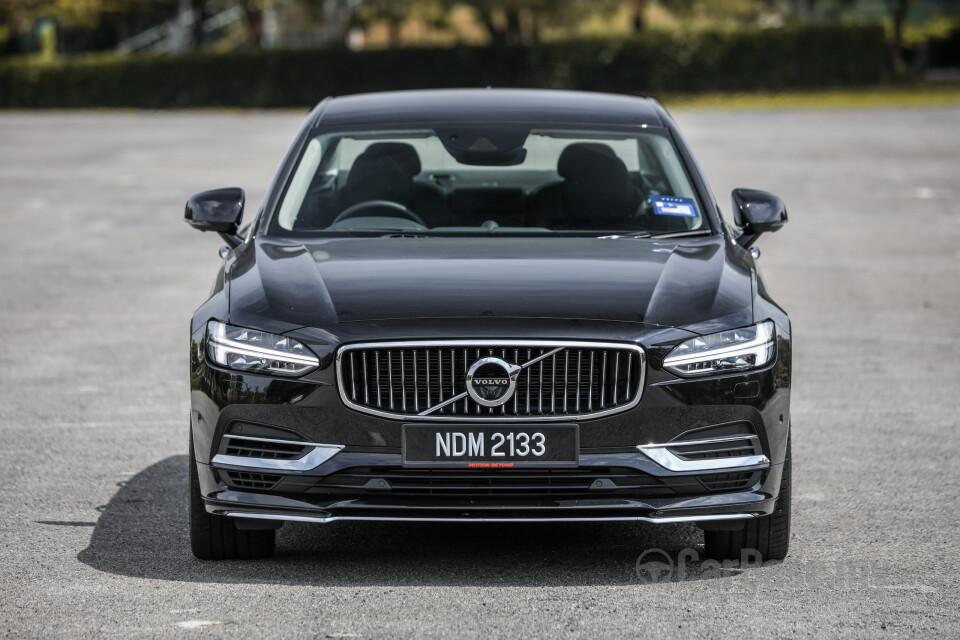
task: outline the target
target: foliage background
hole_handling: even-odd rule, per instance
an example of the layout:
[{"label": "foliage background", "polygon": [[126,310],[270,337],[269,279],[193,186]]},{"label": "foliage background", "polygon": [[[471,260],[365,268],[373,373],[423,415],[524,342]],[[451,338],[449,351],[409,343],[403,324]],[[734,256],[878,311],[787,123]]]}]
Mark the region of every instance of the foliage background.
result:
[{"label": "foliage background", "polygon": [[533,46],[420,48],[354,52],[346,49],[250,51],[151,58],[141,57],[65,60],[50,64],[25,63],[0,67],[0,107],[136,107],[147,108],[204,106],[275,107],[312,105],[324,96],[377,90],[481,86],[544,87],[636,93],[765,90],[868,85],[883,79],[884,35],[880,27],[825,27],[819,26],[761,30],[679,32],[651,31],[642,38],[584,39]]},{"label": "foliage background", "polygon": [[[0,0],[0,71],[0,107],[298,107],[313,104],[323,96],[367,91],[437,87],[512,86],[600,90],[626,93],[779,91],[867,86],[920,78],[930,67],[960,67],[960,3],[955,0]],[[156,31],[157,40],[144,49],[124,49],[124,38]],[[204,26],[228,13],[234,18],[213,30]]]}]

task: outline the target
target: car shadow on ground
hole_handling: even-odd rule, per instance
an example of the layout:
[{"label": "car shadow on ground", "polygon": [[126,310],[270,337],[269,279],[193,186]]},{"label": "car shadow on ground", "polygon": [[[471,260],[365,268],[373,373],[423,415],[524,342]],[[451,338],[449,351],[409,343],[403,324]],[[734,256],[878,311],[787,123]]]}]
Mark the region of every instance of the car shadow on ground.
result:
[{"label": "car shadow on ground", "polygon": [[[341,522],[322,525],[287,523],[278,533],[276,556],[266,561],[197,561],[189,551],[187,508],[187,455],[177,455],[162,460],[123,482],[98,519],[88,547],[79,554],[78,560],[96,569],[117,575],[194,582],[303,584],[326,586],[444,586],[558,586],[636,584],[735,576],[739,570],[697,571],[678,572],[661,566],[687,549],[702,550],[702,533],[692,525],[646,525],[627,523],[482,524]],[[664,560],[660,565],[650,565],[649,560]]]}]

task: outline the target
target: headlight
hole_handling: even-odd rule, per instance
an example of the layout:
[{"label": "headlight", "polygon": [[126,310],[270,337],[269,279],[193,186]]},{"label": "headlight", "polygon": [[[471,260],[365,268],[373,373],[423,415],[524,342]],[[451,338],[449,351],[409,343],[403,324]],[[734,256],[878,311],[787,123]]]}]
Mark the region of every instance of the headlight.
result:
[{"label": "headlight", "polygon": [[775,335],[774,324],[771,320],[749,327],[721,332],[688,340],[675,347],[664,360],[663,365],[665,369],[682,376],[691,376],[747,370],[760,367],[768,363],[773,357],[775,350]]},{"label": "headlight", "polygon": [[212,320],[207,323],[207,349],[209,357],[218,364],[231,369],[285,376],[300,376],[319,367],[319,359],[306,346],[292,338],[260,331],[232,326]]}]

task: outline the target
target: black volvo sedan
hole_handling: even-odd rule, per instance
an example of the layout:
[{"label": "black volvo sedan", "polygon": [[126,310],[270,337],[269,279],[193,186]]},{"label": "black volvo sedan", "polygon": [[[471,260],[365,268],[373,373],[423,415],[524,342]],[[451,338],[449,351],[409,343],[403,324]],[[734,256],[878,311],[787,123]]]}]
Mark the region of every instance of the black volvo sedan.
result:
[{"label": "black volvo sedan", "polygon": [[705,179],[676,125],[653,99],[572,92],[513,90],[453,90],[374,94],[326,99],[313,110],[292,143],[255,217],[241,232],[245,192],[234,187],[197,194],[187,202],[185,220],[198,230],[218,232],[227,243],[211,295],[193,316],[191,331],[190,527],[193,554],[201,558],[257,558],[273,553],[276,531],[286,521],[326,523],[342,520],[468,522],[636,521],[646,523],[694,523],[705,531],[705,553],[713,558],[736,558],[750,548],[767,560],[785,557],[789,545],[791,336],[788,316],[770,297],[755,267],[757,235],[779,229],[788,218],[782,201],[770,193],[742,188],[732,192],[735,228],[726,224]]}]

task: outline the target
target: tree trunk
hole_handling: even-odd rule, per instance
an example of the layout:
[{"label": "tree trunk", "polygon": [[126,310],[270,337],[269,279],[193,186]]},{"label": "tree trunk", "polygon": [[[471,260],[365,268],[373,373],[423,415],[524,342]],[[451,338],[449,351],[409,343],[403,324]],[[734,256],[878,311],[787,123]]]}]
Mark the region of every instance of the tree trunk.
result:
[{"label": "tree trunk", "polygon": [[523,38],[522,27],[519,9],[513,8],[505,9],[507,22],[506,33],[507,42],[512,45],[521,45]]},{"label": "tree trunk", "polygon": [[893,34],[892,55],[891,62],[895,73],[899,73],[903,71],[905,65],[902,54],[903,40],[903,29],[912,0],[888,0],[892,14],[893,24]]},{"label": "tree trunk", "polygon": [[639,33],[643,31],[645,27],[645,0],[635,0],[634,13],[632,23],[633,29],[635,33]]},{"label": "tree trunk", "polygon": [[194,18],[191,41],[191,48],[197,50],[203,45],[203,34],[202,25],[207,16],[204,9],[204,0],[191,0],[191,6]]},{"label": "tree trunk", "polygon": [[260,48],[263,34],[263,17],[262,12],[256,4],[254,0],[246,0],[242,5],[244,15],[245,33],[245,41],[247,45],[256,48]]},{"label": "tree trunk", "polygon": [[401,46],[401,30],[402,22],[398,19],[390,19],[388,23],[389,40],[391,48],[397,48]]},{"label": "tree trunk", "polygon": [[481,22],[487,30],[491,40],[491,45],[497,47],[504,46],[506,39],[506,35],[504,31],[500,30],[496,24],[490,11],[483,9],[478,9],[477,14]]}]

